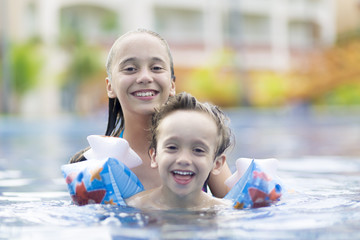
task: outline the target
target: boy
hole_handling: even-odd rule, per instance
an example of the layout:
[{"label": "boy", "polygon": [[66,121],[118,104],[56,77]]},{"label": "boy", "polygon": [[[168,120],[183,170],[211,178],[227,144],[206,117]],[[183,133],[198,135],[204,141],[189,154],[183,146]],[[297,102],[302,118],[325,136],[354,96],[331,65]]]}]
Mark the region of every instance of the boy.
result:
[{"label": "boy", "polygon": [[192,95],[185,93],[181,93],[172,98],[154,114],[152,119],[151,136],[151,143],[149,153],[151,160],[151,167],[158,169],[162,181],[161,186],[153,189],[141,192],[125,200],[127,205],[133,207],[150,209],[159,209],[164,210],[178,208],[192,210],[198,210],[206,208],[210,208],[217,205],[230,205],[226,200],[213,197],[202,190],[202,187],[209,177],[210,173],[215,175],[220,173],[226,159],[224,152],[230,145],[230,140],[231,132],[227,124],[227,119],[223,112],[215,106],[205,103],[200,103]]}]

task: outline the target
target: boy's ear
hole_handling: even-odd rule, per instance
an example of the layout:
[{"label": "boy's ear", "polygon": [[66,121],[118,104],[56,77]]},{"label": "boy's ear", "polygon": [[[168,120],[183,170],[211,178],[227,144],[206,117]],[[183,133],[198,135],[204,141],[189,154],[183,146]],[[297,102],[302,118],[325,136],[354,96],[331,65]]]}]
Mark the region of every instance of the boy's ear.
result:
[{"label": "boy's ear", "polygon": [[226,158],[225,154],[223,154],[217,157],[216,158],[213,164],[213,168],[211,172],[212,174],[217,175],[220,173],[223,166],[226,160]]},{"label": "boy's ear", "polygon": [[149,154],[151,159],[151,166],[152,168],[156,168],[158,167],[158,163],[156,161],[156,152],[154,148],[152,148],[149,150]]},{"label": "boy's ear", "polygon": [[110,79],[107,76],[106,78],[106,82],[107,88],[106,86],[107,92],[107,94],[109,98],[115,98],[117,97],[115,92],[113,90],[112,84]]}]

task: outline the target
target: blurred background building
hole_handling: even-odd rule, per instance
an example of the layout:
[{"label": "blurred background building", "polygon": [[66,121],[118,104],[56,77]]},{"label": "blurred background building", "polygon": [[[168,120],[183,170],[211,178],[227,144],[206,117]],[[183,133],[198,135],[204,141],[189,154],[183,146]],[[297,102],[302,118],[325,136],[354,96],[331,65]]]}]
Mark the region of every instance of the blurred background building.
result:
[{"label": "blurred background building", "polygon": [[[360,57],[353,52],[359,49],[357,42],[360,28],[360,4],[358,0],[201,0],[197,1],[187,0],[106,0],[102,1],[90,0],[0,0],[1,16],[0,20],[1,32],[1,102],[2,112],[19,113],[30,115],[54,115],[65,112],[92,113],[101,109],[106,102],[105,83],[105,58],[112,44],[117,37],[130,30],[138,28],[148,28],[161,34],[168,42],[173,53],[178,91],[189,91],[202,100],[209,100],[224,107],[245,106],[275,106],[301,102],[322,104],[326,103],[343,104],[360,104],[360,97],[350,91],[360,90],[360,73],[355,67],[350,69],[339,66],[339,61],[352,67]],[[339,43],[343,45],[341,55],[337,61]],[[347,90],[337,90],[344,85],[348,85]],[[338,97],[343,95],[345,91],[345,100]],[[343,51],[349,51],[349,57]]]}]

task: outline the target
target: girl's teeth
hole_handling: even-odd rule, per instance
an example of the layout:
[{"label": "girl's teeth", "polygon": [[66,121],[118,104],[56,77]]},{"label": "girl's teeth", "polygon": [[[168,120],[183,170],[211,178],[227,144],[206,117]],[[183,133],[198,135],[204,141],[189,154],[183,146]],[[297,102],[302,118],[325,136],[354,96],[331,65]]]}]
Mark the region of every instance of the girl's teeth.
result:
[{"label": "girl's teeth", "polygon": [[152,92],[140,92],[136,93],[136,97],[137,96],[141,97],[154,96],[154,93]]}]

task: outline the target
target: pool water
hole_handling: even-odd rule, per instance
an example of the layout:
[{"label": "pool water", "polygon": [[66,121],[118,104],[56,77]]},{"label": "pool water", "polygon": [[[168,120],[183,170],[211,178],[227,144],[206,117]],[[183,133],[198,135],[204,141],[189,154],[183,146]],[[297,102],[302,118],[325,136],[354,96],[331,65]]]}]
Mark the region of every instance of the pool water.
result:
[{"label": "pool water", "polygon": [[[229,165],[233,171],[236,156],[261,158],[268,157],[276,157],[280,160],[278,174],[286,185],[287,193],[276,205],[257,209],[235,210],[220,210],[192,212],[182,211],[141,211],[137,209],[106,205],[89,205],[80,207],[72,205],[59,167],[66,163],[72,154],[87,145],[86,136],[90,134],[102,134],[105,120],[96,117],[83,119],[71,117],[49,120],[27,120],[15,118],[0,118],[0,239],[167,239],[360,239],[360,156],[359,152],[360,140],[360,122],[358,117],[335,118],[330,114],[320,118],[312,116],[305,122],[298,126],[293,118],[279,118],[271,114],[240,112],[229,112],[236,139],[235,149],[229,155]],[[323,154],[326,149],[328,154]]]}]

